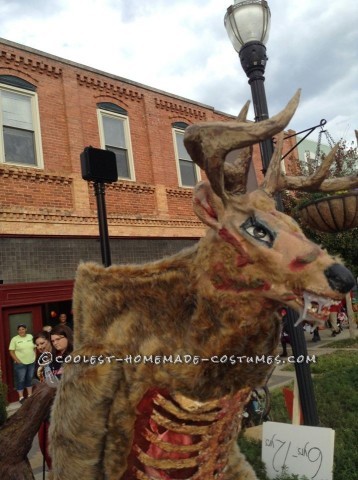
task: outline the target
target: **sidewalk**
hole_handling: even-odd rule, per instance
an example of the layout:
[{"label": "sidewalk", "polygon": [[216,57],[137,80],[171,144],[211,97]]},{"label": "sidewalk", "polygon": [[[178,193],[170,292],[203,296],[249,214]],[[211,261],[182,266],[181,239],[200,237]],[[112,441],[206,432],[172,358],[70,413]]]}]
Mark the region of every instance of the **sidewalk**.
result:
[{"label": "sidewalk", "polygon": [[[321,341],[316,343],[312,342],[312,335],[305,331],[305,336],[307,344],[308,356],[316,355],[317,357],[334,352],[337,349],[326,347],[326,345],[336,340],[340,340],[349,338],[349,331],[347,328],[337,336],[332,338],[330,329],[320,330]],[[49,475],[47,471],[47,467],[45,467],[45,477],[43,474],[43,458],[38,443],[38,437],[36,436],[28,456],[31,465],[33,470],[35,480],[47,480]],[[282,368],[288,364],[287,359],[283,359],[282,364],[276,366],[268,384],[270,389],[280,387],[294,380],[295,375],[295,371],[283,371]],[[19,402],[15,402],[8,407],[9,414],[14,413],[20,406]],[[291,354],[290,346],[288,346],[288,353]]]},{"label": "sidewalk", "polygon": [[43,474],[43,457],[38,444],[38,438],[36,434],[36,436],[31,449],[29,453],[28,458],[32,467],[33,472],[35,480],[39,480],[48,479],[49,474],[46,464],[45,467],[45,477]]}]

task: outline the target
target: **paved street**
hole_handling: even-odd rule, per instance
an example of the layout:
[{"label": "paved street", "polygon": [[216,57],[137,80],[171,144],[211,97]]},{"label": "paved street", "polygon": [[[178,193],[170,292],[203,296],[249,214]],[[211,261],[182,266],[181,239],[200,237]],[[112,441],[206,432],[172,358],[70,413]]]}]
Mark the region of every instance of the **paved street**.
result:
[{"label": "paved street", "polygon": [[[335,338],[331,338],[331,333],[330,329],[320,330],[321,341],[316,343],[312,342],[312,335],[307,332],[305,332],[308,353],[310,356],[315,355],[318,357],[322,355],[331,353],[336,350],[325,346],[329,343],[343,339],[349,338],[349,330],[345,330]],[[43,470],[43,458],[38,445],[37,436],[36,436],[31,450],[28,457],[33,469],[34,475],[36,480],[44,480],[48,478],[48,473],[46,468],[44,473]],[[270,389],[280,387],[292,381],[294,377],[294,372],[282,371],[283,366],[287,366],[287,363],[281,365],[277,365],[269,382]],[[19,404],[17,402],[9,406],[10,414],[19,408]],[[289,345],[288,348],[288,355],[291,355],[291,350]]]}]

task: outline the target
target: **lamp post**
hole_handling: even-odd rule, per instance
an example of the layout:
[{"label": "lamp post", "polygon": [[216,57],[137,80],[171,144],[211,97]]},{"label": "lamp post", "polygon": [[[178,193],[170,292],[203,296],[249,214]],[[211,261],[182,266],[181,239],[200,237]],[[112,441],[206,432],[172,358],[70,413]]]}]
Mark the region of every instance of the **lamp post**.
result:
[{"label": "lamp post", "polygon": [[[235,50],[238,52],[242,67],[249,79],[256,122],[269,118],[264,83],[265,79],[264,74],[267,60],[265,44],[268,40],[270,25],[270,10],[266,0],[235,0],[233,5],[228,8],[224,20],[226,30]],[[315,426],[319,423],[309,363],[295,363],[295,368],[301,406],[305,425]],[[299,316],[293,309],[288,309],[288,326],[292,349],[295,358],[307,358],[307,349],[302,325],[294,326]],[[273,146],[272,139],[268,139],[260,143],[263,172],[265,174],[273,153]],[[278,210],[283,211],[281,197],[277,197]]]},{"label": "lamp post", "polygon": [[[270,26],[270,11],[266,1],[256,0],[245,0],[243,1],[235,1],[234,5],[229,7],[224,20],[226,29],[229,37],[236,51],[238,52],[242,67],[249,79],[248,82],[251,88],[255,117],[255,121],[261,121],[269,118],[264,83],[265,79],[264,74],[267,60],[265,43],[268,39]],[[265,174],[273,152],[272,139],[260,143],[263,170],[263,174]]]}]

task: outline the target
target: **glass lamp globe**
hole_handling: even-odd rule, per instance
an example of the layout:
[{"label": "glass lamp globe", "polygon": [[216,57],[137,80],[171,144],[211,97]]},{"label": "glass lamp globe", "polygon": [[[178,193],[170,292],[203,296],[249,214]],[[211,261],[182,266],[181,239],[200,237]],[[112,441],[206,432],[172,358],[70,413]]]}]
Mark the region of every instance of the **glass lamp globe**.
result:
[{"label": "glass lamp globe", "polygon": [[236,51],[239,52],[242,47],[249,42],[253,41],[257,41],[265,44],[268,40],[270,25],[270,10],[267,1],[263,0],[235,0],[234,4],[228,8],[224,19],[224,23],[229,37]]}]

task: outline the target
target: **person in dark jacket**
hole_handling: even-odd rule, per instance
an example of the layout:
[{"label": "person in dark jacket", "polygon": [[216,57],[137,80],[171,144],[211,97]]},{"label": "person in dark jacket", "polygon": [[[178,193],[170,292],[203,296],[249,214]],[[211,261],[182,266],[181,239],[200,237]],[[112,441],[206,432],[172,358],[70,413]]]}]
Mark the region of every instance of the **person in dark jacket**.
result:
[{"label": "person in dark jacket", "polygon": [[281,357],[286,357],[288,356],[287,351],[287,344],[291,344],[288,329],[288,320],[287,311],[285,308],[281,308],[280,312],[279,312],[282,318],[281,335],[281,340],[282,352],[280,356]]}]

